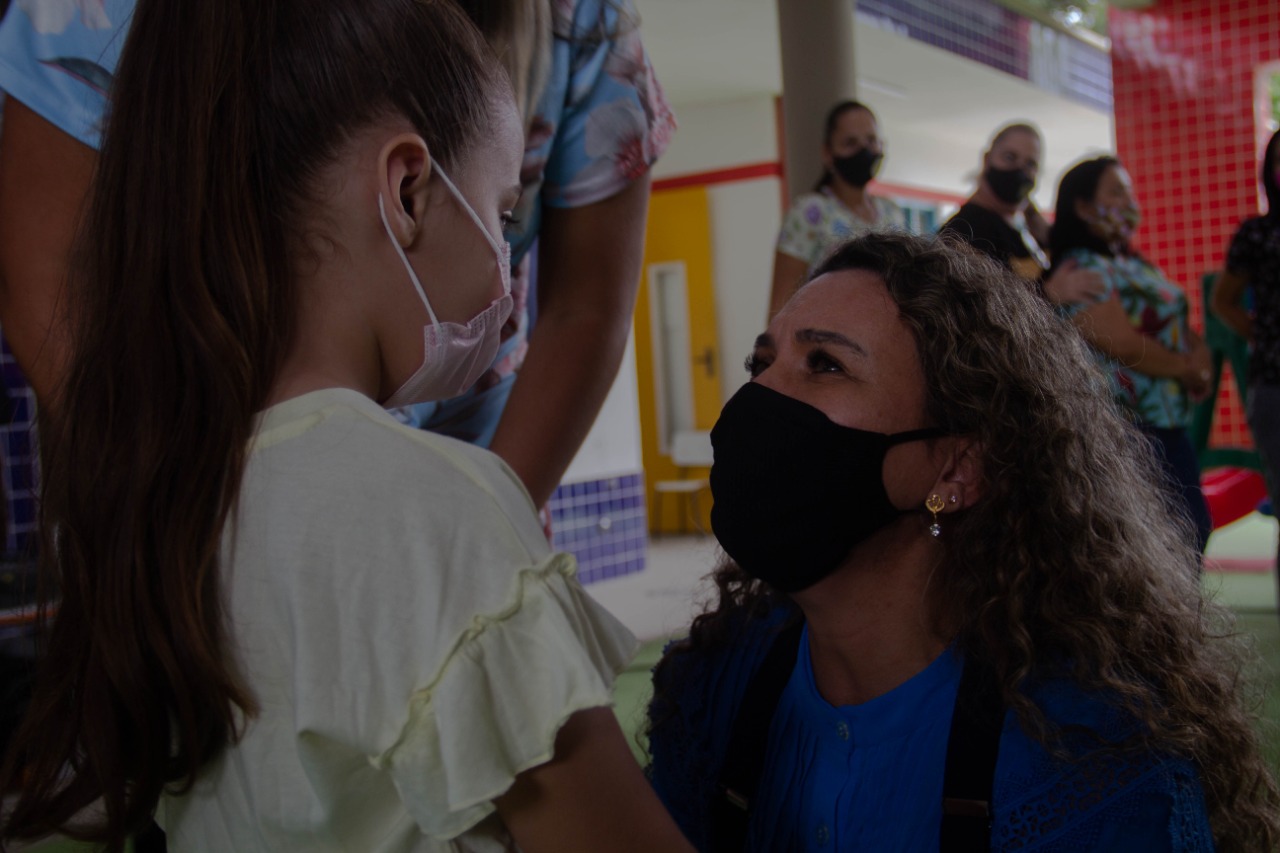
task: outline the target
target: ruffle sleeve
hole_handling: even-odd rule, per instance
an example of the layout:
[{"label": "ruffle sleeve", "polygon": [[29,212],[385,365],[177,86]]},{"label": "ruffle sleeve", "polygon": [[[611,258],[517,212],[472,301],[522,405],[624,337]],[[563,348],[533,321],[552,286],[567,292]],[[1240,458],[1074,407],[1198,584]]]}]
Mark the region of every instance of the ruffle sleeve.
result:
[{"label": "ruffle sleeve", "polygon": [[407,808],[424,833],[441,840],[463,834],[495,810],[493,800],[510,788],[517,774],[551,760],[558,729],[578,710],[611,705],[613,678],[629,663],[637,644],[629,631],[585,592],[573,576],[574,564],[570,556],[559,554],[516,574],[507,606],[496,612],[475,616],[442,663],[433,681],[412,696],[408,717],[397,741],[372,763],[390,773]]}]

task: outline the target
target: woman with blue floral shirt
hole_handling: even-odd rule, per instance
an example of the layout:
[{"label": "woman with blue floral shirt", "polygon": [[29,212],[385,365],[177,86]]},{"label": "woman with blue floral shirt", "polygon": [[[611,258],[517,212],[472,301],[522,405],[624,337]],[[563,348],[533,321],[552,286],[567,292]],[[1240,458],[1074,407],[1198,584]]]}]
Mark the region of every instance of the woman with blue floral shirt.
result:
[{"label": "woman with blue floral shirt", "polygon": [[1200,485],[1199,461],[1187,431],[1192,414],[1192,405],[1208,392],[1211,375],[1209,350],[1189,326],[1186,294],[1130,247],[1130,239],[1141,218],[1128,174],[1115,157],[1100,157],[1077,164],[1064,175],[1059,186],[1050,248],[1055,266],[1071,261],[1102,276],[1106,288],[1092,301],[1063,308],[1096,352],[1097,362],[1110,383],[1116,403],[1146,435],[1176,487],[1175,509],[1195,527],[1195,544],[1203,551],[1213,527]]}]

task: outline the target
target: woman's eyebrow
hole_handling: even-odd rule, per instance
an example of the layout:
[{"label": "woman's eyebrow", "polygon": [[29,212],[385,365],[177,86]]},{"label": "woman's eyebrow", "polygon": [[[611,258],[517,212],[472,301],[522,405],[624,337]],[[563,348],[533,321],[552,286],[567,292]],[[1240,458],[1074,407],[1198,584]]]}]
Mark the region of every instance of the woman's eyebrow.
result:
[{"label": "woman's eyebrow", "polygon": [[767,332],[758,335],[754,343],[754,349],[769,349],[773,348],[774,344],[773,338]]},{"label": "woman's eyebrow", "polygon": [[806,328],[798,330],[795,335],[797,341],[804,343],[826,343],[835,344],[847,348],[857,355],[866,357],[868,353],[861,345],[840,333],[821,329]]}]

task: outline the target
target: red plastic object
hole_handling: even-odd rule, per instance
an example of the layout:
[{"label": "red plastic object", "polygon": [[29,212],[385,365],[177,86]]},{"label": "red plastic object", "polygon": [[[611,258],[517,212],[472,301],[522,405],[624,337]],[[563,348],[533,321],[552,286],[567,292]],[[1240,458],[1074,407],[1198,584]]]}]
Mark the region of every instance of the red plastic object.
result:
[{"label": "red plastic object", "polygon": [[1242,468],[1223,467],[1204,472],[1201,479],[1203,492],[1208,505],[1214,528],[1219,528],[1240,519],[1254,510],[1267,494],[1264,479],[1258,472]]}]

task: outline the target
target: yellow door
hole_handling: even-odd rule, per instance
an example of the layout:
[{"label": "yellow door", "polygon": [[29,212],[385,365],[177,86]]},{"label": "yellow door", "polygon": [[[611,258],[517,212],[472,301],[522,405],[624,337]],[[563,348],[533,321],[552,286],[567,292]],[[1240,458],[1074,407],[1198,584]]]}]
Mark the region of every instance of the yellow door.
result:
[{"label": "yellow door", "polygon": [[709,467],[679,468],[670,457],[676,432],[711,429],[720,411],[720,359],[716,326],[708,190],[698,187],[655,191],[650,201],[644,263],[635,319],[638,383],[643,455],[651,532],[685,531],[696,525],[709,530],[710,492],[662,494],[660,511],[655,510],[654,483],[678,479],[706,479]]}]

